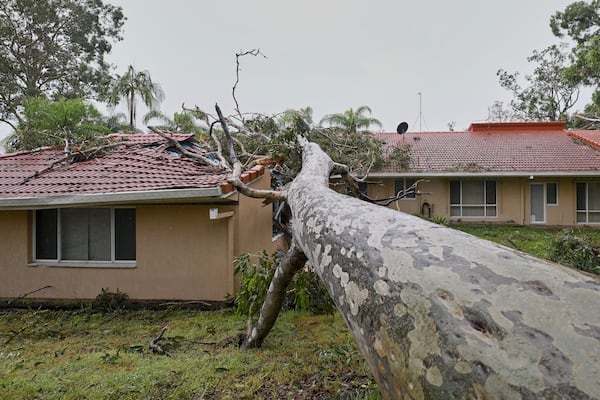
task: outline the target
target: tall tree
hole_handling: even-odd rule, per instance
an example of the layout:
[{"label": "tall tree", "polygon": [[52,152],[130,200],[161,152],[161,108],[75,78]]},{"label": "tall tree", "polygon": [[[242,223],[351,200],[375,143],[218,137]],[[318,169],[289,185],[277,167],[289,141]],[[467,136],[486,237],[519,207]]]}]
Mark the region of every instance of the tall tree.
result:
[{"label": "tall tree", "polygon": [[497,73],[501,86],[513,93],[513,98],[510,103],[512,118],[519,120],[550,121],[567,120],[568,112],[575,104],[579,97],[579,90],[580,84],[569,78],[567,71],[570,65],[568,55],[563,46],[552,45],[542,51],[534,50],[532,55],[526,60],[537,65],[531,75],[526,75],[525,79],[528,85],[523,88],[519,83],[519,72],[509,73],[501,68]]},{"label": "tall tree", "polygon": [[320,124],[326,123],[330,125],[330,126],[339,127],[353,133],[363,130],[368,130],[371,125],[382,127],[382,125],[380,121],[374,118],[370,117],[372,111],[370,107],[364,105],[359,107],[355,110],[351,108],[341,113],[330,114],[325,116],[321,119]]},{"label": "tall tree", "polygon": [[69,148],[75,145],[79,148],[96,144],[100,139],[110,131],[105,125],[103,117],[94,106],[80,99],[61,99],[55,102],[45,98],[39,97],[26,100],[24,107],[24,115],[15,132],[4,140],[8,151],[28,150],[45,146],[50,146],[58,148]]},{"label": "tall tree", "polygon": [[109,97],[109,104],[116,106],[124,99],[126,103],[129,115],[130,130],[135,131],[136,116],[137,108],[137,100],[139,97],[147,107],[152,110],[156,109],[160,103],[164,98],[164,93],[159,83],[153,81],[148,70],[138,71],[130,65],[124,75],[118,76],[113,85]]},{"label": "tall tree", "polygon": [[57,99],[61,97],[72,98],[100,98],[110,81],[109,65],[105,60],[105,55],[111,51],[112,43],[121,40],[121,31],[125,18],[120,7],[104,3],[100,0],[2,0],[0,4],[0,121],[16,127],[15,123],[21,120],[21,107],[26,99],[41,96]]}]

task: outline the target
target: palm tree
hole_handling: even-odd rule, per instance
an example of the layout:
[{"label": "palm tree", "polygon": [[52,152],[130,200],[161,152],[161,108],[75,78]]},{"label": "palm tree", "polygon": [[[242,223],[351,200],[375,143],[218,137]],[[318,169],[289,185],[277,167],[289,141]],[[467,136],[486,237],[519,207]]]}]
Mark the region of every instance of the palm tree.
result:
[{"label": "palm tree", "polygon": [[357,108],[356,111],[351,108],[342,113],[330,114],[325,116],[321,119],[320,124],[326,123],[333,126],[342,128],[350,132],[355,133],[360,130],[367,130],[372,124],[382,128],[382,123],[378,120],[366,115],[367,111],[369,116],[372,112],[370,107],[364,105]]},{"label": "palm tree", "polygon": [[141,71],[137,71],[130,65],[126,73],[122,76],[118,76],[112,89],[109,96],[109,105],[116,106],[123,99],[125,99],[129,113],[129,124],[132,131],[135,131],[136,109],[136,101],[138,96],[149,109],[156,109],[159,104],[164,98],[164,93],[161,87],[157,82],[153,82],[149,73],[147,70]]}]

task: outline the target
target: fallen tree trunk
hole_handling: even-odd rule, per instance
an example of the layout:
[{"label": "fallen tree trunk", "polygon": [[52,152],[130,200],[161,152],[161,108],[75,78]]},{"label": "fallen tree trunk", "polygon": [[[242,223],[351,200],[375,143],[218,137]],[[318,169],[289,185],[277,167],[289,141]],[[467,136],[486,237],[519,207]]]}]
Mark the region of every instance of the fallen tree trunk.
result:
[{"label": "fallen tree trunk", "polygon": [[600,399],[600,285],[598,279],[406,214],[341,195],[329,189],[328,182],[333,162],[317,145],[304,142],[303,169],[289,186],[286,196],[293,214],[292,230],[295,243],[304,253],[325,285],[351,331],[372,370],[384,397],[390,399],[548,399]]}]

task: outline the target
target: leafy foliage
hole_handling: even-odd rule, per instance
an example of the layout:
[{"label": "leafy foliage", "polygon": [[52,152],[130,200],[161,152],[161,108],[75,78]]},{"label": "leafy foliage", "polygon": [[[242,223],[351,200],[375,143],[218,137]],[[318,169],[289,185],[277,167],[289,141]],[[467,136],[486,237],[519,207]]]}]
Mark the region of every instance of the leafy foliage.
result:
[{"label": "leafy foliage", "polygon": [[585,271],[600,274],[600,246],[593,244],[589,236],[583,232],[572,229],[564,230],[564,231],[554,239],[548,253],[548,258],[552,261],[573,267]]},{"label": "leafy foliage", "polygon": [[108,289],[102,288],[100,293],[97,296],[93,302],[94,309],[105,311],[112,311],[123,310],[126,306],[129,296],[125,293],[118,290],[118,288],[116,292],[110,292]]},{"label": "leafy foliage", "polygon": [[114,106],[118,105],[121,100],[125,100],[129,114],[129,119],[130,129],[134,132],[137,110],[137,99],[140,98],[145,105],[152,110],[156,108],[164,98],[164,93],[160,85],[151,78],[150,74],[147,70],[139,71],[135,70],[131,64],[124,75],[118,76],[112,85],[108,99],[109,103]]},{"label": "leafy foliage", "polygon": [[360,131],[367,131],[371,125],[382,127],[382,125],[380,121],[374,118],[367,116],[366,114],[370,115],[372,111],[370,107],[364,105],[359,107],[355,110],[351,108],[341,113],[330,114],[325,116],[321,119],[320,124],[326,123],[333,127],[338,127],[350,133],[356,133]]},{"label": "leafy foliage", "polygon": [[111,42],[119,41],[124,18],[121,8],[95,0],[3,0],[0,4],[0,121],[9,122],[21,119],[20,109],[26,98],[43,96],[56,99],[61,97],[72,98],[101,98],[110,80],[109,65],[104,58],[111,50]]},{"label": "leafy foliage", "polygon": [[[234,260],[235,272],[240,278],[241,287],[234,299],[234,304],[239,315],[251,317],[255,317],[259,314],[271,281],[275,272],[279,257],[277,253],[270,256],[265,250],[258,258],[258,263],[253,263],[250,254],[243,254]],[[317,276],[307,268],[298,272],[288,287],[284,303],[284,309],[300,311],[311,311],[318,314],[327,313],[332,313],[335,308],[326,290]]]},{"label": "leafy foliage", "polygon": [[24,120],[19,124],[15,133],[5,139],[7,151],[27,150],[47,146],[58,148],[62,148],[66,145],[76,145],[81,148],[94,146],[103,141],[102,137],[111,131],[104,124],[103,116],[91,105],[80,99],[61,99],[57,101],[52,101],[41,97],[26,100],[24,107]]},{"label": "leafy foliage", "polygon": [[410,165],[411,156],[410,152],[411,148],[410,144],[406,143],[404,144],[400,144],[396,146],[391,149],[388,156],[388,160],[394,162],[397,168],[401,170],[408,170]]},{"label": "leafy foliage", "polygon": [[554,45],[540,51],[534,50],[532,55],[527,60],[532,63],[536,64],[533,74],[524,76],[528,86],[522,87],[518,82],[519,72],[511,73],[501,69],[497,73],[501,86],[513,93],[513,99],[510,103],[511,109],[511,119],[527,121],[554,121],[567,119],[567,113],[575,104],[579,96],[579,84],[568,78],[567,72],[569,65],[569,58],[563,46]]}]

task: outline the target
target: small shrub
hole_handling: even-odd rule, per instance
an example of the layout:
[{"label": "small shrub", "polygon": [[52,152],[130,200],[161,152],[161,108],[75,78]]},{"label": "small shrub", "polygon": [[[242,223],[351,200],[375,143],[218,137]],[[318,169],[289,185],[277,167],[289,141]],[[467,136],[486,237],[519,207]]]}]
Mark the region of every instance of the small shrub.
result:
[{"label": "small shrub", "polygon": [[431,221],[439,225],[444,225],[444,226],[448,225],[448,220],[447,218],[443,216],[437,215],[438,216],[433,216],[431,219]]},{"label": "small shrub", "polygon": [[567,265],[585,271],[600,274],[600,249],[592,244],[591,239],[584,233],[572,229],[568,229],[559,234],[553,241],[549,251],[548,258],[552,261]]},{"label": "small shrub", "polygon": [[100,294],[98,294],[93,303],[93,307],[100,310],[105,311],[111,311],[122,310],[124,309],[129,298],[127,294],[122,292],[118,290],[118,288],[116,292],[111,292],[106,289],[102,288]]},{"label": "small shrub", "polygon": [[[278,264],[280,257],[277,253],[270,256],[267,252],[263,251],[260,256],[257,263],[252,263],[250,254],[244,254],[236,258],[234,262],[236,274],[240,275],[240,289],[234,299],[234,304],[239,315],[250,317],[257,317],[265,300],[268,289]],[[310,311],[316,314],[332,313],[335,309],[327,291],[318,277],[307,267],[297,273],[287,289],[283,305],[284,310]]]}]

